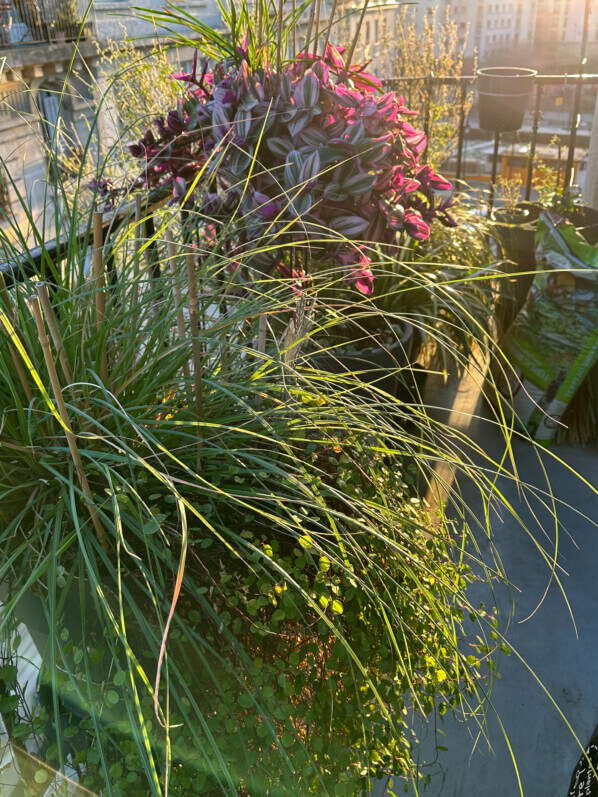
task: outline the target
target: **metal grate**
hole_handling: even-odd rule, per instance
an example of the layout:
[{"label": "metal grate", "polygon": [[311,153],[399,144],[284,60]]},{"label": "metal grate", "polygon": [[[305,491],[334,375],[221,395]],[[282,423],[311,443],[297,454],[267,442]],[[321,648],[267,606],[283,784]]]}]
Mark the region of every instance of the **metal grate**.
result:
[{"label": "metal grate", "polygon": [[11,93],[0,96],[0,117],[5,117],[11,115],[26,116],[31,114],[31,106],[30,91],[27,87],[23,86]]}]

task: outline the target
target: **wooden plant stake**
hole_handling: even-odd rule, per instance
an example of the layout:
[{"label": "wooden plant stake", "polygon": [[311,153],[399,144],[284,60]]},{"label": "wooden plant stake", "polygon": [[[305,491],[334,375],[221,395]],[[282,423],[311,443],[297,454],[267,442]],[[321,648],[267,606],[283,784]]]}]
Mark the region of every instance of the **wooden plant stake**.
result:
[{"label": "wooden plant stake", "polygon": [[277,49],[276,54],[277,62],[276,64],[277,80],[280,80],[281,75],[282,53],[282,34],[283,22],[284,4],[285,0],[279,0],[278,7],[278,14]]},{"label": "wooden plant stake", "polygon": [[201,424],[203,416],[202,387],[202,352],[199,337],[198,302],[197,284],[195,274],[195,260],[192,252],[186,252],[186,263],[188,286],[188,303],[190,319],[190,330],[192,338],[194,379],[195,401],[198,421],[197,434],[197,463],[198,471],[201,471],[201,457],[203,445]]},{"label": "wooden plant stake", "polygon": [[101,340],[104,325],[105,311],[105,296],[104,291],[105,285],[103,263],[103,214],[97,210],[93,216],[93,233],[94,255],[93,261],[94,267],[95,292],[96,314],[96,330],[101,342],[102,348],[100,366],[100,377],[103,384],[106,385],[108,381],[108,368],[107,353],[105,345]]},{"label": "wooden plant stake", "polygon": [[[267,315],[263,312],[259,318],[257,350],[259,353],[265,355],[266,351],[267,320]],[[260,406],[262,398],[260,395],[257,395],[255,401],[256,408]]]},{"label": "wooden plant stake", "polygon": [[138,306],[139,290],[139,281],[140,277],[139,260],[140,252],[142,244],[142,238],[140,234],[141,229],[142,209],[141,195],[138,192],[135,196],[135,226],[134,249],[134,269],[133,280],[132,303],[133,310]]},{"label": "wooden plant stake", "polygon": [[262,313],[259,318],[258,337],[258,350],[261,354],[265,354],[266,350],[267,319],[267,315],[264,313]]},{"label": "wooden plant stake", "polygon": [[314,37],[314,42],[313,49],[314,57],[317,57],[319,34],[320,19],[321,7],[321,0],[316,0],[315,24]]},{"label": "wooden plant stake", "polygon": [[[164,232],[167,244],[167,249],[171,272],[173,277],[173,287],[175,302],[178,308],[177,317],[178,339],[182,342],[186,340],[186,335],[184,315],[182,305],[182,297],[178,280],[178,264],[172,230],[168,229]],[[186,360],[183,365],[184,376],[188,379],[190,376],[190,370],[188,362]]]},{"label": "wooden plant stake", "polygon": [[[292,49],[291,58],[294,60],[297,54],[297,28],[296,24],[293,24],[292,31]],[[296,0],[292,0],[292,14],[294,18],[296,10]]]},{"label": "wooden plant stake", "polygon": [[45,283],[37,283],[37,291],[41,304],[44,316],[60,361],[62,369],[67,385],[71,385],[73,381],[72,371],[65,351],[61,334],[51,304],[48,289]]},{"label": "wooden plant stake", "polygon": [[324,40],[322,54],[322,58],[324,58],[326,51],[326,49],[330,41],[330,37],[337,6],[338,0],[333,0],[329,21],[326,33]]},{"label": "wooden plant stake", "polygon": [[355,33],[348,52],[345,62],[345,66],[339,80],[339,83],[343,83],[346,81],[348,73],[359,37],[369,3],[369,0],[364,0],[362,9]]},{"label": "wooden plant stake", "polygon": [[107,537],[99,517],[83,465],[69,418],[54,361],[38,297],[34,295],[29,301],[36,325],[43,353],[59,415],[64,425],[68,445],[94,527],[99,541],[104,551],[109,552]]},{"label": "wooden plant stake", "polygon": [[[29,384],[19,358],[13,344],[9,340],[8,345],[8,349],[21,385],[30,404],[34,398]],[[5,310],[14,328],[16,329],[17,323],[16,315],[8,297],[6,290],[6,286],[3,275],[0,272],[0,297]]]},{"label": "wooden plant stake", "polygon": [[310,12],[307,31],[306,35],[305,42],[303,49],[303,60],[301,68],[301,73],[303,77],[308,68],[308,53],[309,45],[311,38],[314,22],[315,10],[315,6],[312,1]]}]

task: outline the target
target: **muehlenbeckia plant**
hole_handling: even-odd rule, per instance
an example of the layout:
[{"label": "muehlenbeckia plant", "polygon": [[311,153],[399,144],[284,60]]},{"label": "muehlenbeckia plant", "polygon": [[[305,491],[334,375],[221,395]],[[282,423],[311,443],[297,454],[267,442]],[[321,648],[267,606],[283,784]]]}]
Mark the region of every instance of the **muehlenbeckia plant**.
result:
[{"label": "muehlenbeckia plant", "polygon": [[401,95],[383,91],[381,81],[360,65],[347,65],[340,51],[327,42],[322,55],[301,53],[285,65],[251,67],[246,48],[239,45],[237,55],[201,68],[197,54],[190,72],[172,76],[186,85],[178,106],[161,117],[129,151],[144,164],[134,187],[171,186],[174,202],[192,211],[193,225],[226,231],[230,261],[266,273],[282,265],[294,267],[298,258],[303,269],[341,267],[346,281],[363,294],[372,293],[373,279],[368,252],[377,244],[392,252],[406,236],[421,242],[427,238],[434,219],[453,227],[451,184],[423,161],[427,135],[410,124],[415,112],[408,109]]}]

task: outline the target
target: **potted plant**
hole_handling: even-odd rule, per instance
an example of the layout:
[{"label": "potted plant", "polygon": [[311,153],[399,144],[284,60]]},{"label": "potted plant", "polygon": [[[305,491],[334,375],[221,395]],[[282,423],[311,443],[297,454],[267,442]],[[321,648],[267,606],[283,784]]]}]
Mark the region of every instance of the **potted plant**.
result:
[{"label": "potted plant", "polygon": [[516,131],[521,128],[530,92],[533,86],[537,70],[519,67],[486,67],[477,70],[477,86],[479,101],[479,123],[481,129],[497,132],[505,132]]},{"label": "potted plant", "polygon": [[[96,793],[148,794],[362,794],[376,776],[391,772],[406,782],[425,778],[412,752],[409,708],[439,716],[483,699],[479,669],[500,643],[491,611],[471,607],[463,591],[469,578],[466,511],[454,526],[441,506],[433,514],[411,494],[408,458],[429,478],[442,458],[475,478],[483,451],[471,462],[462,435],[431,436],[428,416],[419,419],[426,445],[415,435],[398,449],[396,428],[376,406],[366,406],[345,388],[321,398],[314,370],[289,368],[274,346],[257,349],[252,343],[265,315],[299,313],[303,298],[290,289],[299,277],[322,281],[345,282],[349,318],[366,314],[374,283],[373,242],[390,258],[406,240],[425,240],[435,215],[451,226],[447,183],[418,161],[426,138],[404,119],[409,114],[395,95],[375,93],[376,79],[348,65],[327,41],[323,57],[299,58],[272,70],[271,35],[253,34],[247,5],[230,11],[231,39],[213,33],[226,53],[213,68],[179,76],[189,90],[178,107],[136,146],[145,168],[137,184],[169,184],[174,206],[158,212],[153,235],[139,212],[129,247],[120,237],[109,282],[95,216],[82,229],[97,232],[93,241],[70,236],[63,269],[55,268],[57,312],[43,302],[43,284],[26,278],[10,296],[0,289],[0,395],[3,412],[0,471],[2,477],[0,583],[14,577],[20,590],[37,584],[48,608],[50,661],[46,759],[58,770],[77,766],[80,786]],[[102,632],[100,648],[87,634],[79,646],[58,628],[65,573],[92,596]],[[60,702],[68,693],[86,713],[79,727],[61,725]],[[62,744],[81,729],[83,741],[75,755]],[[164,268],[156,271],[144,253],[151,245]],[[473,637],[467,629],[469,612],[481,622]],[[66,227],[76,230],[74,213],[65,208]],[[104,656],[110,674],[94,676]],[[260,24],[268,25],[270,8],[264,2]],[[87,269],[86,251],[94,250],[93,274]],[[98,176],[96,196],[110,189]]]},{"label": "potted plant", "polygon": [[[412,704],[411,683],[426,713],[449,712],[474,696],[479,677],[475,664],[491,652],[474,640],[463,654],[451,644],[457,627],[466,635],[464,585],[472,577],[455,537],[410,494],[405,458],[396,453],[396,432],[381,413],[338,389],[321,405],[314,374],[295,376],[270,357],[268,379],[256,373],[254,352],[244,341],[244,327],[274,301],[269,293],[249,294],[210,324],[213,294],[203,304],[201,332],[179,334],[182,302],[172,299],[181,288],[180,271],[165,269],[153,278],[139,246],[121,255],[127,278],[115,281],[103,306],[102,334],[97,333],[98,298],[106,294],[85,271],[85,261],[57,276],[60,314],[47,309],[43,336],[31,315],[37,303],[20,300],[44,289],[35,279],[0,294],[2,405],[8,416],[1,432],[0,473],[2,477],[0,583],[11,583],[11,597],[32,588],[34,618],[49,617],[40,627],[46,658],[39,711],[43,740],[38,757],[56,770],[72,767],[81,786],[95,793],[118,789],[125,796],[163,793],[164,782],[180,794],[249,793],[337,794],[340,781],[347,795],[360,794],[375,775],[388,772],[417,781],[408,732],[387,708]],[[107,547],[93,529],[91,508],[66,440],[70,428]],[[203,417],[197,409],[196,375],[189,368],[197,340],[209,355],[200,366]],[[218,285],[217,241],[201,265],[205,285]],[[14,717],[21,744],[28,740],[30,722]],[[105,350],[110,351],[106,390],[100,374]],[[6,610],[25,618],[26,605],[15,600]],[[164,300],[156,313],[155,281]],[[259,389],[263,401],[258,413],[252,400]],[[68,415],[56,417],[62,394]],[[204,443],[198,470],[198,429]],[[80,251],[77,243],[68,251],[72,263]],[[145,286],[134,296],[136,274]]]},{"label": "potted plant", "polygon": [[[398,253],[404,240],[426,241],[435,218],[448,227],[456,224],[449,211],[452,206],[452,185],[423,161],[427,136],[410,124],[415,113],[406,107],[403,98],[393,92],[382,92],[380,79],[366,72],[364,65],[347,63],[341,52],[328,42],[320,54],[299,53],[287,62],[268,56],[248,37],[216,66],[200,68],[197,53],[191,72],[174,76],[187,88],[176,109],[155,120],[155,124],[129,151],[144,164],[133,188],[171,185],[174,203],[179,203],[191,221],[188,233],[228,240],[223,252],[230,278],[255,286],[273,274],[292,273],[339,281],[353,288],[352,305],[375,291],[370,251],[379,246],[388,258]],[[359,371],[379,380],[381,362],[397,369],[397,362],[409,357],[411,330],[406,323],[398,335],[395,327],[391,353],[382,339],[365,341],[358,324],[344,323],[343,331],[359,339],[369,352],[348,351],[347,363],[352,367],[368,359],[372,368]],[[388,325],[382,320],[378,331],[388,338]],[[377,322],[369,315],[367,322],[370,333]],[[333,363],[329,355],[319,362]],[[396,380],[389,377],[386,388]]]},{"label": "potted plant", "polygon": [[56,18],[54,28],[57,40],[72,40],[78,37],[81,24],[81,19],[76,0],[63,0],[58,6],[56,12]]},{"label": "potted plant", "polygon": [[395,398],[403,395],[407,386],[413,387],[413,377],[411,369],[415,347],[414,328],[409,322],[394,315],[384,316],[375,307],[355,308],[344,317],[336,317],[323,334],[316,334],[311,338],[316,345],[312,347],[307,359],[311,366],[344,377],[349,376],[353,389],[362,396],[384,400],[384,394]]},{"label": "potted plant", "polygon": [[521,180],[500,177],[498,183],[498,198],[504,204],[493,209],[490,215],[492,224],[491,232],[508,264],[508,276],[503,279],[500,286],[502,311],[501,326],[507,328],[515,317],[523,305],[532,283],[536,266],[535,253],[535,236],[537,223],[543,207],[540,203],[520,202],[520,195],[522,184]]},{"label": "potted plant", "polygon": [[[590,244],[594,245],[598,244],[598,210],[582,204],[573,203],[567,207],[563,208],[562,212],[565,217],[574,224],[580,233]],[[559,205],[557,204],[555,209],[559,210]]]}]

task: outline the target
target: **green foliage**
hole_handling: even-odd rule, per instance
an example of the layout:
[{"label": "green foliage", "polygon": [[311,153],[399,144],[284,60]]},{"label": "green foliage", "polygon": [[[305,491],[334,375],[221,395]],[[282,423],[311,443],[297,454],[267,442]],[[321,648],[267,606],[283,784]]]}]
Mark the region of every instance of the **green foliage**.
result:
[{"label": "green foliage", "polygon": [[425,359],[440,361],[444,368],[465,366],[482,342],[482,351],[492,338],[497,294],[497,282],[501,272],[489,242],[490,222],[476,212],[476,200],[462,193],[451,212],[459,224],[455,229],[449,229],[437,226],[426,242],[414,242],[404,238],[398,257],[387,257],[380,251],[371,254],[376,287],[374,294],[360,302],[363,308],[371,307],[390,322],[396,315],[413,325],[425,349]]},{"label": "green foliage", "polygon": [[[47,728],[46,761],[59,770],[70,755],[83,785],[98,792],[110,785],[123,793],[181,793],[334,793],[338,782],[354,795],[376,774],[391,771],[417,781],[408,722],[409,711],[432,712],[437,704],[463,710],[462,699],[475,700],[478,661],[490,652],[472,637],[466,657],[461,648],[468,611],[465,588],[471,572],[462,552],[464,540],[442,512],[433,516],[409,486],[422,469],[430,474],[419,434],[397,425],[388,410],[401,403],[388,394],[364,400],[299,358],[280,357],[276,327],[263,354],[254,342],[264,311],[284,325],[299,302],[284,279],[261,280],[240,302],[230,295],[218,245],[195,265],[201,290],[202,411],[198,414],[195,379],[184,367],[194,362],[191,328],[180,339],[177,285],[184,305],[190,301],[180,259],[172,276],[161,226],[154,239],[160,275],[145,266],[142,252],[123,235],[117,254],[122,275],[102,287],[84,273],[86,242],[69,250],[68,269],[55,273],[54,309],[71,375],[59,374],[69,420],[107,545],[103,549],[55,402],[54,388],[31,311],[37,283],[29,279],[1,295],[0,388],[4,417],[0,463],[1,577],[15,600],[26,589],[41,597],[49,633],[43,677],[44,708],[36,721]],[[161,672],[158,716],[154,715],[154,685],[163,639],[167,639]],[[97,328],[97,293],[105,297],[103,321]],[[179,235],[168,211],[157,218]],[[164,625],[178,595],[168,634]],[[21,364],[22,379],[15,370],[13,353]]]},{"label": "green foliage", "polygon": [[[383,37],[383,52],[382,59],[384,76],[390,80],[396,80],[399,90],[404,93],[410,106],[421,110],[427,120],[429,133],[428,161],[435,167],[439,167],[454,153],[458,140],[458,116],[454,109],[460,107],[462,99],[459,89],[454,86],[436,86],[431,91],[426,80],[427,76],[460,77],[463,71],[466,35],[460,40],[457,23],[452,19],[450,8],[445,9],[444,18],[440,19],[437,9],[431,9],[426,15],[422,31],[418,30],[415,19],[415,10],[407,5],[399,7],[394,13],[393,22],[388,25]],[[466,90],[463,99],[465,119],[473,103],[473,93]]]},{"label": "green foliage", "polygon": [[[0,290],[0,582],[7,595],[0,627],[6,638],[8,667],[21,648],[16,627],[22,596],[37,597],[47,633],[40,684],[41,707],[35,717],[25,715],[12,669],[2,681],[12,741],[38,737],[40,758],[60,773],[72,768],[83,788],[112,795],[361,794],[375,776],[392,773],[405,784],[421,782],[412,730],[414,714],[483,713],[502,643],[493,613],[471,606],[466,594],[473,572],[501,573],[478,563],[467,511],[456,491],[451,506],[431,510],[416,488],[434,483],[436,463],[446,462],[477,486],[486,504],[500,501],[496,478],[517,476],[466,438],[452,433],[425,410],[375,387],[365,396],[358,375],[321,372],[309,354],[310,342],[344,319],[331,297],[346,275],[332,267],[302,291],[293,291],[294,278],[266,277],[258,269],[239,287],[230,228],[224,226],[209,240],[197,234],[205,219],[163,207],[114,231],[98,270],[89,269],[92,221],[75,190],[72,203],[55,224],[70,231],[57,263],[45,257],[40,270],[54,310],[43,305],[44,288],[31,261],[18,284]],[[481,348],[491,343],[471,308],[462,281],[428,272],[417,256],[391,267],[401,274],[388,292],[451,297],[449,324],[477,335]],[[266,58],[276,30],[264,14],[251,57]],[[16,227],[1,239],[6,261],[31,252]],[[389,322],[403,322],[406,303],[381,309]],[[50,772],[36,765],[26,784],[32,792]],[[420,314],[422,326],[435,330],[437,304]],[[231,41],[235,45],[249,14],[244,4]],[[259,240],[243,255],[248,262],[270,245]],[[322,229],[322,244],[339,240],[338,231]],[[212,32],[213,47],[232,47]],[[82,241],[75,233],[80,216],[85,221]],[[436,267],[441,255],[423,250]],[[489,513],[480,521],[489,535]]]}]

